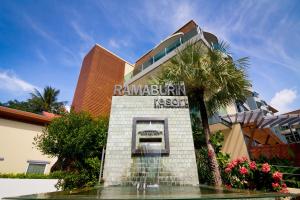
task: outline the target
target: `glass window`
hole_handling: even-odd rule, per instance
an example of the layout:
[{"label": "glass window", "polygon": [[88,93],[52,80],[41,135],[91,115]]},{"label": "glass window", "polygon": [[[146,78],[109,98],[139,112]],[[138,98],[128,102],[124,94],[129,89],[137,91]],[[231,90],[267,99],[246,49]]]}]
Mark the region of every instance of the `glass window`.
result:
[{"label": "glass window", "polygon": [[44,174],[45,169],[46,165],[47,164],[45,164],[29,163],[29,166],[28,166],[26,174]]}]

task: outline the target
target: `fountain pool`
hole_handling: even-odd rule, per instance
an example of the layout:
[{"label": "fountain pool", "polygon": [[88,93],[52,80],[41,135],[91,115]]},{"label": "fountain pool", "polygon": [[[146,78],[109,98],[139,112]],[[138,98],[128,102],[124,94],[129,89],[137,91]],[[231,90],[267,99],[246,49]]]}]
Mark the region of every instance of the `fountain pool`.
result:
[{"label": "fountain pool", "polygon": [[119,186],[99,187],[91,189],[78,191],[68,192],[57,192],[38,194],[28,195],[16,197],[3,198],[7,199],[58,199],[102,199],[277,199],[280,197],[294,196],[290,194],[270,193],[266,193],[254,191],[234,190],[228,190],[220,189],[213,187],[202,185],[198,187],[188,186],[169,186],[149,187],[145,190],[137,190],[137,188],[132,186]]}]

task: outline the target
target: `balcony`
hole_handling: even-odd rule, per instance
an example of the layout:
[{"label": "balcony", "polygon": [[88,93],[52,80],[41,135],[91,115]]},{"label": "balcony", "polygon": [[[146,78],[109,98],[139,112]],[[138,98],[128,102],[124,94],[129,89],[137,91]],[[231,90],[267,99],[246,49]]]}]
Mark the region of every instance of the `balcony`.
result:
[{"label": "balcony", "polygon": [[143,71],[148,68],[155,63],[160,60],[164,57],[172,52],[177,48],[188,41],[199,33],[199,29],[197,28],[193,28],[195,29],[192,29],[188,32],[184,34],[182,33],[178,33],[173,35],[162,42],[154,48],[150,53],[155,54],[149,59],[140,65],[136,66],[132,72],[125,75],[124,80],[126,82]]}]

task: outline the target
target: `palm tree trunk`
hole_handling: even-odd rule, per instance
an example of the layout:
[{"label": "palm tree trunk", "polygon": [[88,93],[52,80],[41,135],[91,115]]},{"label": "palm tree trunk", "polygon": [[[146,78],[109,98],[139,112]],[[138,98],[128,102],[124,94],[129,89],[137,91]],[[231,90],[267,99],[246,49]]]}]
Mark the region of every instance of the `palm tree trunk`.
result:
[{"label": "palm tree trunk", "polygon": [[204,100],[204,91],[201,91],[196,94],[198,94],[198,98],[197,98],[199,103],[200,109],[201,120],[205,136],[206,140],[206,145],[207,143],[209,161],[213,175],[214,179],[214,182],[216,186],[221,186],[222,184],[222,180],[220,172],[219,167],[214,149],[210,141],[210,131],[209,127],[207,111],[206,110],[206,106]]}]

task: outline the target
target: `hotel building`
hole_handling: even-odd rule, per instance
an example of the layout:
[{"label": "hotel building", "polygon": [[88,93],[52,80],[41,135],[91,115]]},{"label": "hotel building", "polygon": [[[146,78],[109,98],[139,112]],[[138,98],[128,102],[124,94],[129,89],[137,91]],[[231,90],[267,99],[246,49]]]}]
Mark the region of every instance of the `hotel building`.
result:
[{"label": "hotel building", "polygon": [[[102,116],[109,116],[111,107],[113,93],[115,85],[143,85],[147,84],[149,80],[157,75],[177,52],[184,49],[187,43],[196,43],[207,50],[218,43],[218,38],[214,35],[201,29],[192,19],[186,24],[173,33],[139,58],[132,64],[116,55],[103,47],[97,44],[88,52],[83,61],[78,81],[73,100],[72,107],[75,111],[88,111],[93,117]],[[291,148],[296,156],[295,159],[300,167],[300,155],[298,143],[300,142],[300,111],[296,111],[282,115],[273,115],[278,111],[259,98],[259,94],[250,89],[252,92],[245,102],[234,102],[225,108],[222,108],[209,119],[210,125],[210,131],[215,132],[220,130],[225,134],[225,139],[222,151],[230,154],[232,159],[242,156],[253,157],[257,157],[262,154],[272,156],[288,158],[290,157],[289,153]],[[48,173],[51,167],[55,162],[57,158],[50,158],[39,151],[32,144],[34,137],[42,133],[44,126],[51,122],[51,117],[44,116],[8,108],[0,107],[0,173]]]},{"label": "hotel building", "polygon": [[[218,38],[213,34],[203,30],[192,20],[163,40],[151,50],[147,52],[139,58],[132,64],[114,54],[100,45],[96,44],[84,58],[76,89],[72,106],[75,111],[85,111],[89,112],[94,116],[98,116],[102,115],[106,116],[110,115],[111,98],[113,94],[114,85],[118,84],[133,85],[144,85],[148,83],[150,79],[158,75],[172,57],[176,56],[177,52],[184,49],[188,43],[196,43],[208,51],[212,47],[218,44]],[[274,123],[266,124],[271,116],[278,111],[269,105],[264,101],[260,99],[258,93],[252,91],[252,95],[248,97],[245,102],[234,102],[229,106],[222,109],[210,118],[210,128],[213,133],[219,130],[224,131],[225,137],[225,141],[223,147],[223,151],[230,154],[233,159],[241,156],[245,156],[249,157],[250,150],[256,146],[263,145],[287,144],[287,140],[277,131],[273,127],[279,124]]]}]

